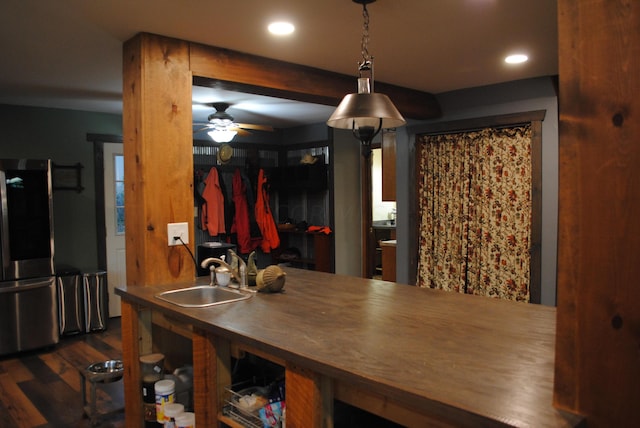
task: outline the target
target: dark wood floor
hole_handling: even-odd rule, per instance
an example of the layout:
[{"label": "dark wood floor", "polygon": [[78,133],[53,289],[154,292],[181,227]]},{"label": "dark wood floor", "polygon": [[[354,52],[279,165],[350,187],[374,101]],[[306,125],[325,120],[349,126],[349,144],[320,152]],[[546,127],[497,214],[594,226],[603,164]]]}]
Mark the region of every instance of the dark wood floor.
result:
[{"label": "dark wood floor", "polygon": [[[111,318],[106,331],[62,337],[58,345],[43,350],[0,358],[0,427],[92,427],[91,421],[85,415],[82,401],[80,369],[96,362],[122,358],[122,349],[119,318]],[[97,427],[124,427],[123,411],[116,411],[123,406],[123,385],[122,380],[108,384],[99,384],[97,388],[97,405],[99,413],[106,414],[97,420]],[[89,386],[87,382],[87,399],[89,399]]]},{"label": "dark wood floor", "polygon": [[[58,345],[48,349],[0,358],[0,428],[8,427],[25,428],[83,428],[87,427],[110,428],[124,428],[124,413],[120,410],[124,403],[122,381],[99,385],[97,389],[97,409],[101,415],[94,426],[85,414],[82,400],[80,371],[96,362],[122,358],[122,350],[120,318],[111,318],[106,331],[62,337]],[[365,412],[335,401],[335,428],[399,428],[400,426],[376,417]],[[89,397],[89,386],[87,382],[87,400]]]}]

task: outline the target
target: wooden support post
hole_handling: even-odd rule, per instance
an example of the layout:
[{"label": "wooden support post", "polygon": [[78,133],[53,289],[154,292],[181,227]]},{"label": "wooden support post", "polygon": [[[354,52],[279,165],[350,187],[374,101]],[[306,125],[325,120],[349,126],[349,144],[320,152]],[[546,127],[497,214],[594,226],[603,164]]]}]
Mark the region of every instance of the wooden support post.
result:
[{"label": "wooden support post", "polygon": [[314,372],[291,364],[286,364],[285,387],[287,394],[287,407],[286,422],[288,428],[333,428],[333,395],[331,382]]},{"label": "wooden support post", "polygon": [[189,67],[189,43],[149,34],[140,34],[124,44],[123,97],[123,114],[125,177],[126,245],[127,285],[144,285],[156,283],[173,283],[193,280],[195,276],[195,266],[188,251],[181,246],[167,246],[167,223],[187,222],[189,226],[190,246],[194,243],[192,125],[192,77]]},{"label": "wooden support post", "polygon": [[[140,380],[140,369],[139,362],[140,350],[139,343],[147,343],[147,340],[141,337],[141,333],[148,333],[148,330],[140,328],[138,313],[139,309],[138,307],[122,299],[121,305],[122,309],[121,320],[121,331],[123,347],[123,364],[124,368],[123,375],[125,403],[125,425],[128,427],[138,427],[142,426],[144,419],[141,385]],[[132,346],[127,346],[127,344],[132,344]]]},{"label": "wooden support post", "polygon": [[640,243],[640,173],[638,169],[640,162],[640,96],[640,2],[604,0],[559,0],[558,5],[559,33],[559,96],[560,104],[558,288],[557,330],[554,405],[584,415],[589,427],[637,426],[638,414],[640,367],[639,360],[640,290],[638,286]]},{"label": "wooden support post", "polygon": [[229,386],[231,382],[230,359],[230,349],[228,343],[216,338],[211,334],[194,327],[193,336],[193,356],[194,378],[193,384],[194,390],[194,410],[196,414],[197,424],[209,427],[216,426],[218,413],[222,410],[224,387]]}]

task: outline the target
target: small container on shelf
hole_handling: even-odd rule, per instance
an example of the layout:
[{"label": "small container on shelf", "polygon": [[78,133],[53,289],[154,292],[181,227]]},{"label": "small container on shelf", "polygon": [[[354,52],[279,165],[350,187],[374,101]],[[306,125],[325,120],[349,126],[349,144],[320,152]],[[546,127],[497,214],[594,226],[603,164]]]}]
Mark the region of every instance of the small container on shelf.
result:
[{"label": "small container on shelf", "polygon": [[223,410],[223,415],[238,423],[243,427],[250,428],[262,428],[263,426],[259,416],[259,409],[267,403],[267,399],[263,397],[260,393],[264,388],[256,387],[250,387],[236,392],[229,388],[225,388],[225,404]]},{"label": "small container on shelf", "polygon": [[284,379],[274,381],[265,386],[244,386],[255,384],[255,378],[251,381],[240,382],[229,388],[225,388],[224,404],[221,421],[234,427],[253,428],[273,427],[281,428],[283,419],[283,412],[285,408],[285,392]]}]

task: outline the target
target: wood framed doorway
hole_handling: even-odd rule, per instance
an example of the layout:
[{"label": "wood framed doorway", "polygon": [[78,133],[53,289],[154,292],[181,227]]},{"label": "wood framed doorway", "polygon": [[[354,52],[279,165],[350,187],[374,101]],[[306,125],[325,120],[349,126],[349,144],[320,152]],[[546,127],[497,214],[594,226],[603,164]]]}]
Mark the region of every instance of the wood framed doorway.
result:
[{"label": "wood framed doorway", "polygon": [[[193,85],[212,86],[224,89],[327,105],[337,105],[345,94],[353,92],[355,83],[354,77],[313,68],[142,32],[124,44],[124,93],[123,126],[125,154],[125,178],[128,202],[134,201],[126,207],[127,233],[127,281],[130,285],[154,282],[177,282],[192,279],[195,269],[176,248],[167,249],[159,235],[166,232],[166,223],[186,220],[193,231],[192,203],[188,200],[192,194],[192,129],[191,94]],[[406,118],[425,119],[436,117],[441,113],[434,95],[377,81],[378,90],[389,95]]]},{"label": "wood framed doorway", "polygon": [[[353,77],[312,68],[146,33],[142,33],[125,42],[123,49],[123,124],[126,197],[126,247],[127,285],[170,284],[192,281],[195,276],[195,267],[186,251],[178,246],[167,247],[167,223],[187,222],[190,236],[189,245],[193,250],[194,224],[193,216],[192,93],[193,84],[203,79],[227,89],[248,91],[258,94],[329,105],[337,105],[344,95],[352,92],[356,81]],[[378,89],[392,97],[401,113],[408,118],[426,119],[438,116],[441,110],[431,94],[377,82]],[[134,364],[126,374],[124,387],[130,408],[126,415],[127,426],[137,425],[143,419],[138,380],[140,372]],[[123,343],[137,343],[139,326],[133,305],[122,304],[122,326]],[[216,422],[216,406],[200,401],[206,394],[194,388],[194,407],[203,410],[202,426],[213,426]],[[138,361],[141,351],[136,347],[123,347],[123,361]],[[204,335],[200,335],[193,341],[200,357],[211,352],[199,353],[212,345]],[[300,421],[300,425],[313,426],[314,421]],[[201,361],[203,368],[209,365]],[[194,374],[206,377],[206,373]]]}]

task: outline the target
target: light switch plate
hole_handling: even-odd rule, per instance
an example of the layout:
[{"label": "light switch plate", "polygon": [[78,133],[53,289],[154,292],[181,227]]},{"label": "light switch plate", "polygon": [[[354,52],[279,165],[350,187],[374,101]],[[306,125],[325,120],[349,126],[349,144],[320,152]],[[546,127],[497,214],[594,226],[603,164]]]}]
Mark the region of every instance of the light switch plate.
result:
[{"label": "light switch plate", "polygon": [[[171,223],[167,224],[168,244],[169,246],[173,246],[185,244],[189,244],[188,222],[181,222],[179,223]],[[179,237],[179,239],[174,239],[175,237]]]}]

